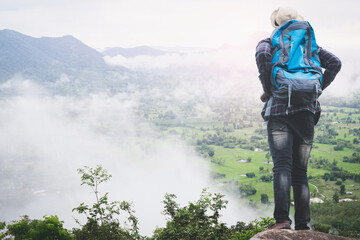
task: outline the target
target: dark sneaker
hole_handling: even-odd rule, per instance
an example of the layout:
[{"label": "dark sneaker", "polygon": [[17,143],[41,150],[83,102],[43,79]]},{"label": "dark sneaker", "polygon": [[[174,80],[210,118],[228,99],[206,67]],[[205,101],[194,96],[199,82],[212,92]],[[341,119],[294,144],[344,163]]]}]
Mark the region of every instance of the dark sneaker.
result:
[{"label": "dark sneaker", "polygon": [[277,223],[271,226],[269,229],[291,229],[291,227],[290,223],[284,222],[286,223]]},{"label": "dark sneaker", "polygon": [[295,226],[295,230],[310,230],[310,228],[306,225],[297,225],[299,226]]}]

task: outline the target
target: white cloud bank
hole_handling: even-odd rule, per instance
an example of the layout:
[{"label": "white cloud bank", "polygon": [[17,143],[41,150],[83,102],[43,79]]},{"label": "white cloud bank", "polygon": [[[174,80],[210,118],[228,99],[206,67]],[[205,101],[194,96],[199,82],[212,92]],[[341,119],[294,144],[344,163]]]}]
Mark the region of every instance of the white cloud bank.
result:
[{"label": "white cloud bank", "polygon": [[[138,105],[138,98],[136,94],[121,93],[111,96],[101,93],[83,97],[51,96],[43,89],[29,81],[14,79],[0,86],[0,90],[3,94],[0,100],[0,163],[6,183],[0,190],[12,198],[11,202],[3,201],[0,207],[0,220],[14,220],[27,213],[31,218],[40,218],[44,215],[57,214],[67,227],[76,225],[71,217],[79,217],[70,211],[81,202],[92,203],[94,198],[89,189],[80,185],[80,177],[75,170],[85,165],[93,167],[101,163],[113,176],[111,182],[103,184],[100,189],[101,193],[110,192],[110,200],[124,200],[133,202],[136,213],[140,220],[140,232],[150,235],[156,226],[163,226],[166,218],[160,214],[163,208],[162,201],[165,193],[175,193],[179,198],[179,202],[183,205],[198,198],[203,188],[210,187],[210,192],[218,191],[211,184],[208,165],[186,143],[164,137],[148,123],[139,122],[133,114]],[[239,220],[246,221],[254,219],[255,215],[251,210],[239,204],[238,200],[231,199],[228,210],[224,211],[224,219],[232,224]]]}]

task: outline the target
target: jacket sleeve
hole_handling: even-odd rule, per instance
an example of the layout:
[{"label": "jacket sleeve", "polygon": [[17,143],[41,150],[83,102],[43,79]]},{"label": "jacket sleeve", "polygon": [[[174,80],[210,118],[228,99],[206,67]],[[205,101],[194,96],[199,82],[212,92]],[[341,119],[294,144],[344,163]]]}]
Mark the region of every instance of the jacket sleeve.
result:
[{"label": "jacket sleeve", "polygon": [[270,38],[267,38],[259,42],[256,48],[256,55],[255,53],[256,62],[259,74],[259,78],[261,82],[263,89],[265,93],[270,93],[271,91],[270,87],[271,65],[272,58],[271,49],[271,42]]},{"label": "jacket sleeve", "polygon": [[323,76],[322,90],[323,89],[324,89],[330,85],[332,81],[333,81],[340,70],[342,65],[342,64],[339,58],[330,52],[322,48],[320,48],[319,55],[321,66],[321,67],[325,69]]}]

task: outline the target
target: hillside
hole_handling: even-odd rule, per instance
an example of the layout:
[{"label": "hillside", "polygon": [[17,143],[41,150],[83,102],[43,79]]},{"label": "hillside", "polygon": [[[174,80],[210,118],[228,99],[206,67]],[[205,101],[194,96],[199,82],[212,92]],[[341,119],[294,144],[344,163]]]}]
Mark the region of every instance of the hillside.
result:
[{"label": "hillside", "polygon": [[[145,116],[151,119],[165,134],[187,140],[205,159],[211,163],[214,181],[219,185],[237,193],[243,198],[247,198],[251,204],[261,207],[267,207],[263,203],[271,203],[273,198],[272,185],[272,163],[267,140],[266,129],[260,115],[261,108],[240,107],[235,98],[212,106],[213,114],[209,115],[199,115],[193,111],[184,119],[179,118],[179,112],[154,111],[151,113],[147,112]],[[312,198],[319,198],[323,200],[331,200],[335,194],[339,194],[340,199],[350,199],[357,200],[360,196],[360,163],[359,146],[360,132],[359,126],[360,110],[353,108],[323,106],[321,119],[315,130],[314,145],[309,162],[308,173]],[[264,194],[268,197],[266,201],[262,198]],[[342,184],[345,190],[340,191]]]},{"label": "hillside", "polygon": [[[3,82],[10,78],[15,74],[20,74],[25,77],[29,77],[41,81],[55,81],[63,74],[71,75],[79,77],[84,76],[91,78],[91,74],[86,74],[89,72],[105,73],[107,71],[124,71],[125,69],[121,67],[110,67],[104,62],[102,54],[91,48],[72,36],[54,37],[52,38],[48,37],[36,38],[28,36],[12,30],[2,30],[0,33],[0,81]],[[97,78],[96,75],[92,77]]]}]

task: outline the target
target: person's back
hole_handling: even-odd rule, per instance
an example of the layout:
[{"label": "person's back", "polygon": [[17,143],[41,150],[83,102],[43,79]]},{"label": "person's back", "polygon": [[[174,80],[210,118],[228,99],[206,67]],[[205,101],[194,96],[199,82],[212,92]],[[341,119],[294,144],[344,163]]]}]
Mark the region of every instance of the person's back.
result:
[{"label": "person's back", "polygon": [[272,88],[271,91],[273,96],[287,101],[290,108],[292,104],[300,104],[315,103],[322,92],[321,88],[322,76],[322,72],[318,52],[319,49],[316,42],[314,31],[309,22],[305,21],[292,20],[285,22],[275,29],[270,37],[273,49],[272,54],[271,84]]},{"label": "person's back", "polygon": [[[293,187],[295,207],[295,229],[300,230],[309,229],[308,224],[310,221],[310,195],[307,178],[307,162],[311,151],[314,134],[314,127],[319,118],[321,110],[318,101],[313,99],[311,101],[297,102],[291,102],[291,92],[295,90],[288,84],[284,95],[279,95],[277,83],[278,78],[273,76],[274,69],[278,61],[273,61],[273,53],[277,50],[272,46],[276,45],[270,37],[259,42],[256,49],[256,61],[260,75],[259,76],[264,92],[260,99],[265,103],[262,113],[263,118],[267,122],[268,138],[270,150],[274,165],[273,171],[274,175],[274,200],[275,204],[274,217],[277,223],[271,228],[290,228],[292,222],[289,217],[290,199],[290,192],[291,186]],[[325,50],[319,47],[317,51],[319,58],[318,60],[322,68],[325,68],[325,72],[321,74],[320,91],[324,90],[334,79],[341,67],[341,62],[336,56]],[[297,14],[295,10],[287,8],[281,8],[274,11],[271,15],[271,23],[276,28],[275,32],[284,25],[289,24],[292,20],[299,21],[305,21],[303,17]],[[296,75],[297,69],[290,69]],[[290,70],[286,67],[285,71]],[[278,64],[281,72],[282,70]]]}]

